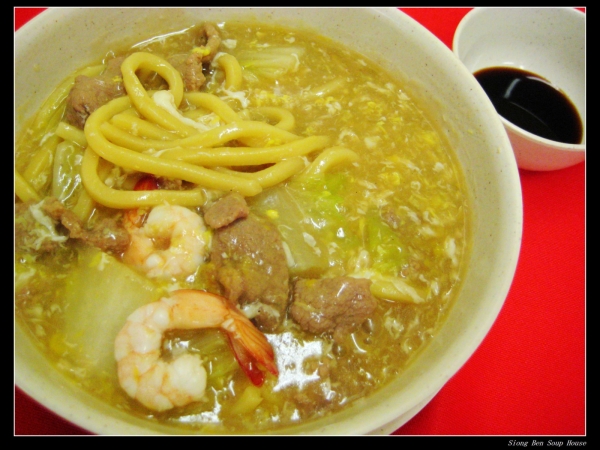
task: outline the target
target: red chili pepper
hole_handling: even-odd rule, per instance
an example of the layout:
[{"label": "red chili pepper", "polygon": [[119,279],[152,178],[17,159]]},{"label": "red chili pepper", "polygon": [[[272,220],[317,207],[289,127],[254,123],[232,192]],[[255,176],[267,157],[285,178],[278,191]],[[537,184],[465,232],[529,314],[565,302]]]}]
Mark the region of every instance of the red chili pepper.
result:
[{"label": "red chili pepper", "polygon": [[146,175],[138,180],[134,188],[135,191],[146,190],[155,190],[159,189],[158,181],[155,176],[150,175]]},{"label": "red chili pepper", "polygon": [[[136,228],[140,227],[144,222],[148,214],[148,208],[133,208],[125,212],[125,224],[127,228],[135,227]],[[151,175],[145,175],[136,182],[134,189],[136,191],[150,190],[155,190],[159,189],[158,179]]]}]

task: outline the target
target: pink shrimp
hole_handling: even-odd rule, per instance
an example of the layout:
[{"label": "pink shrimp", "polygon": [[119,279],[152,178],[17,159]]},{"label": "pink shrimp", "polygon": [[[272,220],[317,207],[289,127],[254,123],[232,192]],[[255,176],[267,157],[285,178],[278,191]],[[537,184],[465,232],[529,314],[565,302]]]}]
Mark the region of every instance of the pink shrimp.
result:
[{"label": "pink shrimp", "polygon": [[[124,219],[125,226],[130,236],[130,243],[123,255],[123,260],[126,264],[136,267],[146,273],[149,278],[184,278],[195,273],[206,257],[209,237],[202,216],[185,207],[165,204],[156,206],[150,210],[143,208],[137,208],[126,211]],[[155,178],[151,176],[147,176],[140,179],[136,185],[134,190],[151,190],[158,189],[158,184]]]},{"label": "pink shrimp", "polygon": [[117,361],[119,382],[127,394],[149,408],[158,411],[162,411],[201,400],[205,392],[207,375],[199,356],[186,353],[169,362],[161,359],[161,346],[163,335],[167,330],[215,328],[225,331],[236,359],[253,384],[261,386],[265,379],[265,370],[277,377],[278,373],[273,350],[266,338],[236,307],[223,297],[203,291],[186,289],[174,291],[170,296],[141,307],[131,314],[115,340],[115,357]]}]

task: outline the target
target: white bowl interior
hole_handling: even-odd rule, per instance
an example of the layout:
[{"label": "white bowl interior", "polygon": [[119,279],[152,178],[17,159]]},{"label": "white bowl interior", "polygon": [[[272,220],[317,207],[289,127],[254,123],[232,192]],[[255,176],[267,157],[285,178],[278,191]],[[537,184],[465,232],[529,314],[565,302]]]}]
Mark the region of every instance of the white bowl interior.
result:
[{"label": "white bowl interior", "polygon": [[[469,72],[448,48],[415,21],[394,8],[281,8],[194,8],[160,9],[145,8],[108,9],[49,9],[15,32],[15,96],[18,118],[29,117],[66,74],[99,57],[113,44],[125,40],[134,42],[161,30],[182,28],[201,21],[219,21],[234,18],[249,18],[316,30],[366,55],[404,81],[438,128],[443,130],[462,163],[471,194],[474,216],[472,257],[461,293],[444,326],[438,335],[406,372],[380,391],[323,421],[303,425],[282,432],[306,434],[359,434],[389,432],[406,422],[424,406],[462,366],[481,343],[499,313],[511,284],[519,255],[522,227],[522,207],[519,175],[508,137],[492,105]],[[129,416],[80,390],[54,370],[20,328],[15,329],[15,381],[18,386],[45,406],[81,427],[100,434],[128,434],[173,433],[173,429],[149,424]],[[368,29],[370,33],[356,33],[356,29]],[[47,51],[60,48],[61,52]]]}]

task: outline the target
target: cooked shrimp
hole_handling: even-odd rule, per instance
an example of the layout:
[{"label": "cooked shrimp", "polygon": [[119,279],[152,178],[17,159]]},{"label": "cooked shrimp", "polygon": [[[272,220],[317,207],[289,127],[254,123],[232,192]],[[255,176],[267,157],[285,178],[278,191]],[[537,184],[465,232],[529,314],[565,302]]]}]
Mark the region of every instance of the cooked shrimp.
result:
[{"label": "cooked shrimp", "polygon": [[145,305],[133,312],[117,336],[115,343],[115,355],[118,365],[118,376],[120,384],[127,394],[152,410],[162,411],[201,400],[205,392],[207,375],[199,356],[187,353],[179,356],[169,363],[161,358],[161,344],[164,333],[168,330],[218,328],[226,332],[237,360],[254,385],[261,386],[264,381],[264,375],[257,363],[274,375],[278,375],[272,348],[266,338],[245,316],[223,297],[199,290],[179,290],[156,302]]},{"label": "cooked shrimp", "polygon": [[130,210],[125,216],[125,225],[130,235],[130,244],[123,257],[124,262],[132,265],[142,270],[151,278],[177,278],[186,277],[194,273],[205,259],[207,251],[207,238],[205,225],[201,216],[187,208],[180,206],[160,205],[153,208],[148,215],[144,226],[139,226],[141,210]]}]

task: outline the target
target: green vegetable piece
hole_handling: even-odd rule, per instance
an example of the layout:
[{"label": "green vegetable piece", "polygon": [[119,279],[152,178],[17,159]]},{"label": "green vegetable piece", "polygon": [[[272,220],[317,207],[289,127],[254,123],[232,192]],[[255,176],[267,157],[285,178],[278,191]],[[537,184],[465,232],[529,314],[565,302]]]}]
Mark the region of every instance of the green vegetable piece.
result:
[{"label": "green vegetable piece", "polygon": [[84,149],[68,141],[64,141],[57,145],[54,160],[52,182],[52,195],[61,201],[68,207],[74,206],[83,188],[80,173]]},{"label": "green vegetable piece", "polygon": [[237,56],[238,61],[245,71],[249,71],[260,77],[266,77],[275,79],[290,72],[294,72],[300,64],[300,59],[305,51],[303,47],[266,47],[242,51]]},{"label": "green vegetable piece", "polygon": [[403,250],[403,244],[398,234],[384,222],[376,211],[372,210],[367,213],[365,225],[367,249],[369,252],[373,261],[372,269],[382,274],[397,275],[398,270],[402,265],[407,263],[407,258],[406,254]]},{"label": "green vegetable piece", "polygon": [[231,378],[239,366],[230,348],[225,335],[221,330],[211,329],[206,329],[202,330],[194,330],[195,334],[189,341],[189,350],[197,352],[203,360],[203,364],[207,371],[208,382],[212,386],[224,387]]},{"label": "green vegetable piece", "polygon": [[362,239],[357,232],[350,230],[345,213],[344,201],[341,194],[346,188],[347,176],[339,171],[292,181],[286,186],[272,188],[251,199],[250,204],[255,212],[268,218],[276,224],[289,249],[293,262],[290,267],[291,275],[312,276],[320,276],[330,267],[333,260],[345,260],[348,252],[362,245]]}]

